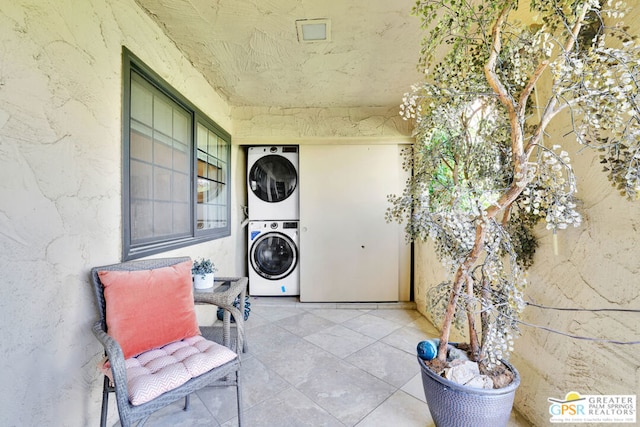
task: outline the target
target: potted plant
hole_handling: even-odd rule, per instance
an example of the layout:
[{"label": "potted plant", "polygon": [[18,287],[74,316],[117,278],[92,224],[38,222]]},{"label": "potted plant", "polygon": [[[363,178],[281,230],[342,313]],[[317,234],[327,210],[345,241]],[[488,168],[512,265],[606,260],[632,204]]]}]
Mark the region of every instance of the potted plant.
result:
[{"label": "potted plant", "polygon": [[213,288],[214,284],[214,274],[217,270],[217,269],[211,260],[202,258],[199,260],[195,260],[192,266],[192,272],[194,284],[195,289],[209,289]]},{"label": "potted plant", "polygon": [[[505,398],[507,415],[489,420],[482,418],[487,412],[496,413],[492,398],[469,401],[462,397],[474,394],[474,389],[439,381],[441,372],[451,368],[449,337],[453,325],[461,327],[469,340],[463,347],[482,373],[499,380],[497,395],[518,384],[518,373],[507,361],[518,331],[519,316],[525,305],[522,294],[526,283],[525,271],[532,264],[537,244],[534,228],[541,221],[552,234],[582,223],[575,196],[576,180],[568,152],[556,139],[550,143],[549,124],[563,116],[579,144],[597,149],[609,180],[625,197],[635,200],[640,197],[640,110],[637,104],[640,50],[619,20],[625,13],[620,3],[593,0],[531,0],[527,25],[515,19],[518,0],[460,1],[418,0],[412,12],[421,18],[426,34],[418,63],[426,78],[405,95],[400,111],[405,119],[414,121],[415,144],[404,153],[406,167],[413,172],[402,194],[389,196],[387,219],[406,223],[406,235],[413,240],[432,240],[449,278],[431,291],[427,310],[442,324],[435,359],[421,363],[426,396],[443,394],[426,392],[433,379],[450,392],[461,389],[460,398],[450,396],[428,403],[436,425],[505,425],[514,397]],[[457,419],[445,415],[480,408],[479,412]],[[439,403],[453,402],[454,409],[440,410]],[[490,395],[493,390],[483,390],[480,395]]]}]

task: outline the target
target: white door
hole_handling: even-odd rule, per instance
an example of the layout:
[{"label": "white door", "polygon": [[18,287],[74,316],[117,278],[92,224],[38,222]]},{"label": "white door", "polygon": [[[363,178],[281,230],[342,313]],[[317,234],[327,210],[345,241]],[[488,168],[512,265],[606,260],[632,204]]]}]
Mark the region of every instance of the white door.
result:
[{"label": "white door", "polygon": [[300,149],[300,165],[299,169],[300,185],[300,300],[306,302],[321,302],[397,301],[408,299],[409,263],[409,246],[403,243],[402,228],[397,224],[388,224],[385,220],[385,213],[388,206],[387,195],[401,192],[404,184],[404,174],[400,166],[400,145],[302,145]]}]

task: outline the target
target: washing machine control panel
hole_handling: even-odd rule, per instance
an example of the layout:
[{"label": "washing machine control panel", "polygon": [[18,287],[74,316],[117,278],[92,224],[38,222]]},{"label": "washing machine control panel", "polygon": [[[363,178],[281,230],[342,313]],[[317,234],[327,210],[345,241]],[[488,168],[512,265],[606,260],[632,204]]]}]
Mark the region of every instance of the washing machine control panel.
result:
[{"label": "washing machine control panel", "polygon": [[[298,229],[298,222],[296,221],[283,221],[281,224],[282,229]],[[269,227],[273,230],[277,230],[280,226],[281,225],[277,222],[273,222],[269,224]]]}]

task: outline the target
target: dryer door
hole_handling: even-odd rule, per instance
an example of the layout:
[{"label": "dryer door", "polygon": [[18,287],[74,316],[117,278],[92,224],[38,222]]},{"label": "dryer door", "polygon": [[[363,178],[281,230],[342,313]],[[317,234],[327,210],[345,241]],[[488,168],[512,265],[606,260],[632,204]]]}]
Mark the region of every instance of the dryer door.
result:
[{"label": "dryer door", "polygon": [[295,268],[298,261],[298,252],[295,244],[290,237],[284,234],[276,232],[269,232],[260,236],[253,242],[250,253],[251,267],[262,277],[272,280],[279,280],[289,275]]},{"label": "dryer door", "polygon": [[275,203],[280,202],[288,198],[294,191],[297,185],[298,178],[296,169],[292,163],[286,158],[282,156],[270,154],[258,159],[251,168],[248,175],[248,182],[250,190],[261,200],[270,203]]}]

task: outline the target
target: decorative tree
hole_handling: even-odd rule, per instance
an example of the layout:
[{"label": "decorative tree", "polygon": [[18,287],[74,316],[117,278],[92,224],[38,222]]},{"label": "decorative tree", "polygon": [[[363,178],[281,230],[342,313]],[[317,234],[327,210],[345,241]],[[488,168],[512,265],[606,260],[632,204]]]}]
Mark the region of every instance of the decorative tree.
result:
[{"label": "decorative tree", "polygon": [[637,101],[640,72],[640,49],[622,22],[626,6],[621,2],[590,0],[530,0],[530,26],[514,20],[518,0],[418,0],[412,12],[421,18],[426,33],[418,66],[425,71],[425,81],[414,86],[404,98],[401,113],[405,119],[414,120],[415,145],[405,153],[405,167],[414,171],[401,196],[390,195],[387,219],[406,223],[406,235],[413,240],[434,240],[438,255],[448,269],[451,279],[432,289],[428,309],[443,321],[437,360],[444,365],[451,326],[461,325],[466,316],[470,355],[489,371],[499,365],[499,359],[507,359],[518,330],[518,317],[524,306],[525,270],[531,265],[537,244],[532,228],[542,219],[552,233],[582,223],[575,203],[576,181],[567,151],[554,144],[548,145],[547,126],[562,113],[569,117],[577,143],[597,149],[610,182],[628,199],[640,198],[640,109]]}]

